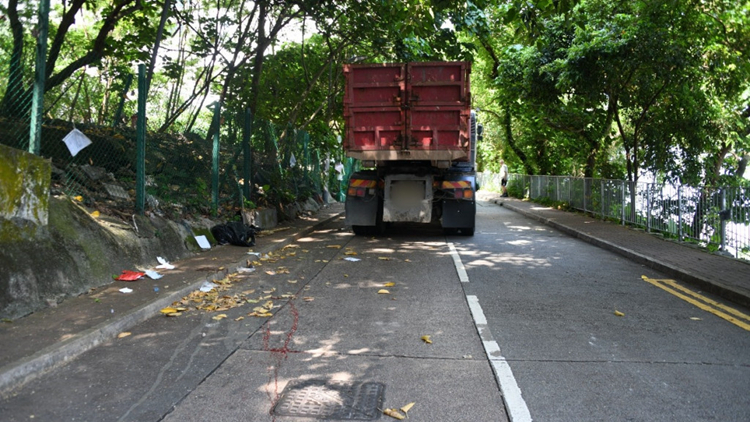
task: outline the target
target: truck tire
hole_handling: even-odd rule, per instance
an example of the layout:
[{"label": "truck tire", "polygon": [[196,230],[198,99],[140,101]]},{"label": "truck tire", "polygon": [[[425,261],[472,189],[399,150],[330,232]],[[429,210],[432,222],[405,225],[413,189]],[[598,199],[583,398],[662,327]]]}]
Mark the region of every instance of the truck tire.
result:
[{"label": "truck tire", "polygon": [[368,226],[363,226],[355,225],[351,227],[355,235],[362,236],[363,236],[367,235],[370,230],[368,230],[372,227]]}]

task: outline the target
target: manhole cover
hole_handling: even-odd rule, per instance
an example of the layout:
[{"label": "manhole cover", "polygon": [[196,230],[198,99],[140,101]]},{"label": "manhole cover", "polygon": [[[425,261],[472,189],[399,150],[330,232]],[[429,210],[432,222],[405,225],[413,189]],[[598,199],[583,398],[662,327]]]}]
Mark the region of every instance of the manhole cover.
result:
[{"label": "manhole cover", "polygon": [[379,418],[383,400],[385,385],[381,383],[369,382],[352,382],[317,380],[307,380],[301,381],[295,380],[289,382],[283,391],[281,397],[275,406],[272,413],[278,416],[289,416],[310,417],[322,419],[357,420],[374,420]]}]

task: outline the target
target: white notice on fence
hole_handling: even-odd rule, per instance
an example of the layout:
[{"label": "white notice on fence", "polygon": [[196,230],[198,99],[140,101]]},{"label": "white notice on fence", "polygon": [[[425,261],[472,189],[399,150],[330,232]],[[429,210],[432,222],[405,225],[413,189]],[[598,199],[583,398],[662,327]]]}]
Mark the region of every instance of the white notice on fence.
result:
[{"label": "white notice on fence", "polygon": [[92,141],[84,134],[75,128],[63,138],[63,140],[68,148],[72,156],[76,156],[78,152],[92,143]]}]

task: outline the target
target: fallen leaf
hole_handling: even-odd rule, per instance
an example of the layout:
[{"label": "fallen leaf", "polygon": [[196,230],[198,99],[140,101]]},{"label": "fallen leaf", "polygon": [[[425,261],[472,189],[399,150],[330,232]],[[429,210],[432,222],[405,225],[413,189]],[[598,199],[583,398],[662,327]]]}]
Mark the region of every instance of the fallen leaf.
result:
[{"label": "fallen leaf", "polygon": [[167,317],[176,317],[181,315],[181,313],[179,312],[176,312],[172,313],[166,314]]},{"label": "fallen leaf", "polygon": [[310,302],[314,300],[314,298],[312,297],[303,297],[303,300],[307,302]]},{"label": "fallen leaf", "polygon": [[347,278],[350,276],[347,274],[342,275],[346,278]]},{"label": "fallen leaf", "polygon": [[406,416],[402,414],[396,409],[384,409],[383,412],[386,415],[391,417],[395,419],[401,420],[405,419]]},{"label": "fallen leaf", "polygon": [[388,261],[392,259],[389,257],[378,257],[379,261],[380,260]]},{"label": "fallen leaf", "polygon": [[691,317],[690,319],[694,321],[698,321],[702,320],[702,318],[696,317]]},{"label": "fallen leaf", "polygon": [[619,317],[623,317],[625,314],[619,311],[615,310],[614,315],[618,316]]},{"label": "fallen leaf", "polygon": [[296,284],[297,282],[297,280],[288,280],[287,282],[291,284]]},{"label": "fallen leaf", "polygon": [[386,289],[381,289],[376,293],[381,294],[390,294],[390,292]]},{"label": "fallen leaf", "polygon": [[410,409],[415,405],[415,402],[412,402],[404,406],[400,409],[403,413],[407,414]]},{"label": "fallen leaf", "polygon": [[304,253],[308,253],[309,251],[310,250],[302,249],[303,254]]},{"label": "fallen leaf", "polygon": [[391,287],[395,286],[395,282],[388,282],[384,284],[384,287]]},{"label": "fallen leaf", "polygon": [[97,210],[92,212],[91,211],[90,215],[95,218],[98,218],[100,216],[100,212]]},{"label": "fallen leaf", "polygon": [[353,251],[347,251],[346,250],[345,255],[352,256],[356,256],[357,254],[357,252]]},{"label": "fallen leaf", "polygon": [[83,197],[79,195],[74,197],[73,198],[73,199],[79,202],[82,202],[83,201]]},{"label": "fallen leaf", "polygon": [[163,314],[168,314],[177,312],[177,309],[170,307],[166,307],[162,309],[159,311]]},{"label": "fallen leaf", "polygon": [[236,321],[240,321],[244,319],[244,317],[242,316],[239,317],[234,320]]},{"label": "fallen leaf", "polygon": [[220,314],[213,317],[212,318],[213,320],[217,320],[217,321],[221,320],[228,317],[227,316],[226,314]]},{"label": "fallen leaf", "polygon": [[409,259],[405,259],[404,262],[413,262]]},{"label": "fallen leaf", "polygon": [[432,344],[431,336],[429,335],[423,335],[421,338],[424,342],[428,344]]},{"label": "fallen leaf", "polygon": [[328,245],[325,247],[335,249],[340,249],[341,247],[341,245]]},{"label": "fallen leaf", "polygon": [[118,334],[117,338],[119,339],[124,338],[131,335],[131,333],[129,332],[122,332]]}]

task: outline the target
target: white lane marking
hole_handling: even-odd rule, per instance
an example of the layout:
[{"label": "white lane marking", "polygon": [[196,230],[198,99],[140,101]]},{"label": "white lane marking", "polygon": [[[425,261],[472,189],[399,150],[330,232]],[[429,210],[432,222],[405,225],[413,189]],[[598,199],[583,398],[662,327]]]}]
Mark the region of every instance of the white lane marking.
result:
[{"label": "white lane marking", "polygon": [[450,250],[459,278],[461,282],[470,282],[464,266],[458,253],[453,243],[448,243]]},{"label": "white lane marking", "polygon": [[532,419],[529,411],[516,380],[508,363],[501,353],[498,343],[494,340],[487,324],[487,320],[479,303],[476,295],[466,295],[467,301],[486,353],[495,373],[496,378],[501,390],[511,422],[531,422]]}]

